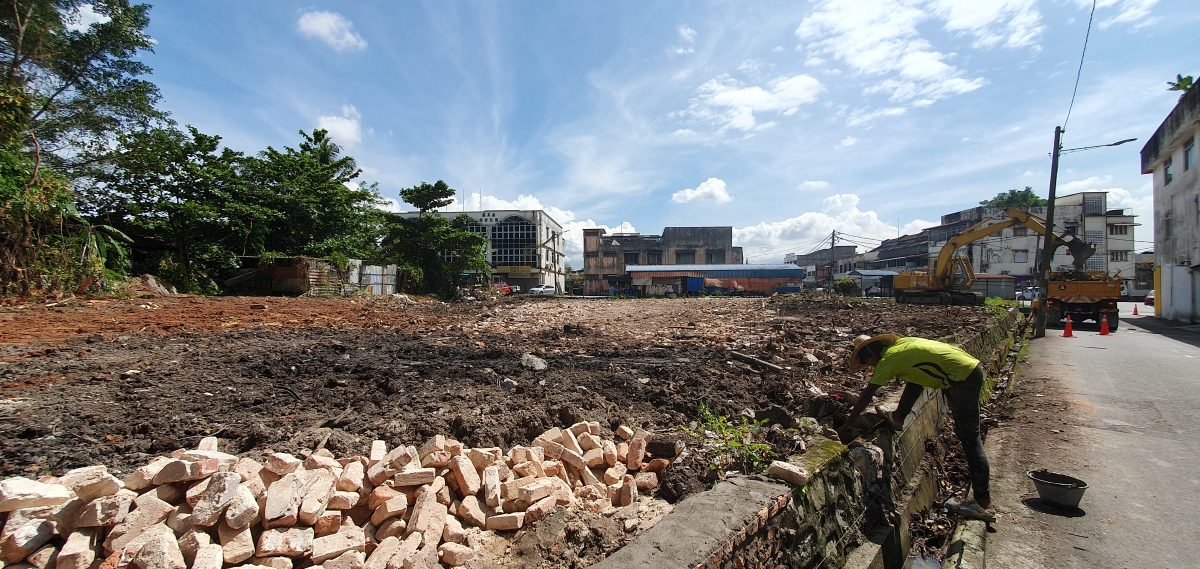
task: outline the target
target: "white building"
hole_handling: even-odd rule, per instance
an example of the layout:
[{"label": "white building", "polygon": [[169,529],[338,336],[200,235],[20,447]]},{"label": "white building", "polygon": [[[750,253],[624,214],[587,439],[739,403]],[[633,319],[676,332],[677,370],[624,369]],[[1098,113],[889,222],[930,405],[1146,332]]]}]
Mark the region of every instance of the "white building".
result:
[{"label": "white building", "polygon": [[[542,210],[490,210],[484,211],[452,212],[429,212],[451,220],[465,214],[473,220],[469,227],[473,231],[488,238],[487,255],[493,270],[493,280],[519,286],[524,292],[537,285],[545,284],[554,285],[559,292],[565,291],[565,252],[561,225]],[[420,216],[419,211],[394,214],[402,218],[414,218]]]},{"label": "white building", "polygon": [[[1072,234],[1096,246],[1096,253],[1088,259],[1085,269],[1091,271],[1103,271],[1122,280],[1130,294],[1136,296],[1135,277],[1135,216],[1128,210],[1107,209],[1107,192],[1083,192],[1056,197],[1054,232]],[[1018,286],[1035,286],[1041,259],[1042,235],[1019,224],[969,244],[960,254],[970,257],[975,272],[1015,276]],[[942,216],[943,225],[930,229],[930,253],[934,258],[948,240],[984,218],[1002,213],[1002,209],[977,207]],[[1070,269],[1075,261],[1065,247],[1059,247],[1052,258],[1051,270]],[[1045,207],[1029,208],[1030,213],[1045,218]]]},{"label": "white building", "polygon": [[1200,177],[1197,173],[1197,139],[1200,135],[1200,87],[1188,90],[1141,150],[1142,174],[1152,174],[1155,223],[1155,247],[1157,271],[1156,313],[1168,319],[1192,323],[1200,322],[1200,277],[1197,273],[1200,269]]}]

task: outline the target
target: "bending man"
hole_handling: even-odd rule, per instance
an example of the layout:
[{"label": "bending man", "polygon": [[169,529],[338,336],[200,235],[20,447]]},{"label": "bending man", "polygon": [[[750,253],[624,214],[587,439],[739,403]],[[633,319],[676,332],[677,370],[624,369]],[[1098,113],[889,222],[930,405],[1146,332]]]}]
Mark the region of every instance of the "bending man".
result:
[{"label": "bending man", "polygon": [[974,501],[963,504],[961,508],[965,516],[992,522],[996,516],[990,511],[989,466],[980,435],[980,396],[985,376],[979,361],[957,346],[917,337],[899,337],[893,333],[872,337],[863,335],[856,338],[848,364],[852,373],[873,366],[874,371],[868,386],[862,391],[839,434],[845,440],[849,430],[869,403],[879,388],[896,376],[906,382],[897,409],[889,415],[880,414],[898,431],[924,388],[941,389],[953,417],[955,434],[963,446],[970,475]]}]

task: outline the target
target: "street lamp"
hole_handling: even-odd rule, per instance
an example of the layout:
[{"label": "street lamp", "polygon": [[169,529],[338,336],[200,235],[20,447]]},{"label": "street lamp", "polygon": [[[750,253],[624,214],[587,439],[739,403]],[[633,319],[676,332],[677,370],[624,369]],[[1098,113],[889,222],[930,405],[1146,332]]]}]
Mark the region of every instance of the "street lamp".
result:
[{"label": "street lamp", "polygon": [[1054,133],[1054,143],[1053,147],[1046,217],[1046,235],[1043,248],[1042,261],[1039,271],[1039,284],[1041,288],[1041,296],[1039,300],[1035,323],[1034,338],[1041,338],[1045,336],[1045,332],[1047,317],[1047,302],[1049,290],[1049,270],[1055,248],[1054,229],[1054,216],[1059,159],[1061,154],[1103,147],[1116,146],[1137,140],[1135,137],[1105,144],[1067,149],[1061,149],[1061,138],[1063,131],[1062,126],[1056,126]]}]

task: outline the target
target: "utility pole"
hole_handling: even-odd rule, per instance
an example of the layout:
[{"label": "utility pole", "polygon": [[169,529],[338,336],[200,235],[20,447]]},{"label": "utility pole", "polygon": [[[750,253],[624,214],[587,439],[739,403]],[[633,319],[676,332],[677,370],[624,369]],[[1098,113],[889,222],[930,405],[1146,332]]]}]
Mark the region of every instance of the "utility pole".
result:
[{"label": "utility pole", "polygon": [[1035,323],[1034,338],[1045,338],[1047,319],[1047,300],[1049,289],[1049,272],[1056,243],[1054,239],[1054,221],[1057,177],[1061,150],[1061,138],[1063,131],[1062,126],[1055,126],[1054,137],[1045,226],[1046,230],[1046,235],[1043,241],[1041,264],[1039,268],[1039,284],[1041,289]]},{"label": "utility pole", "polygon": [[831,233],[831,237],[829,275],[829,289],[833,291],[834,285],[834,271],[836,259],[835,252],[837,237],[837,231],[833,230]]}]

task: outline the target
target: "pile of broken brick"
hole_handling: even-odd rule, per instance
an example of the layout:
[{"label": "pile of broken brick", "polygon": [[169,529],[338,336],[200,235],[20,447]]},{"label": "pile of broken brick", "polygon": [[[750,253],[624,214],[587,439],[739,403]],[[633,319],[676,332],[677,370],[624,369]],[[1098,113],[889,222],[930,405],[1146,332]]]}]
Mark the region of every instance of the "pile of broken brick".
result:
[{"label": "pile of broken brick", "polygon": [[552,428],[526,447],[514,447],[506,454],[499,448],[464,448],[460,442],[437,435],[420,447],[398,446],[389,450],[383,441],[373,441],[369,455],[339,459],[322,449],[302,459],[286,453],[269,454],[264,463],[217,451],[217,438],[204,438],[196,450],[177,450],[168,457],[158,457],[119,480],[103,466],[84,467],[37,481],[17,476],[0,481],[0,517],[6,517],[0,537],[0,568],[20,566],[32,569],[114,569],[129,566],[145,569],[220,569],[224,567],[322,567],[326,569],[397,569],[464,565],[474,557],[484,531],[509,532],[533,523],[560,507],[577,507],[604,514],[637,501],[639,492],[657,487],[657,475],[670,461],[646,454],[650,433],[621,426],[614,441],[601,437],[599,424],[580,422],[567,429]]}]

